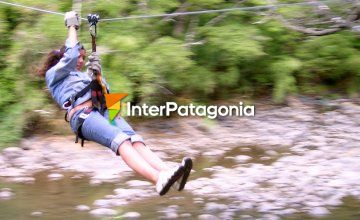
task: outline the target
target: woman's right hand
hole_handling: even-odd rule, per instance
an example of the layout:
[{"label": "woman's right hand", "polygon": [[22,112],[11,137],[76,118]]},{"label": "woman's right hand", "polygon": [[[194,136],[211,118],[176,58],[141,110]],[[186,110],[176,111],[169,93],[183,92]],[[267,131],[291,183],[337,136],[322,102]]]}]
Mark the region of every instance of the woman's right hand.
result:
[{"label": "woman's right hand", "polygon": [[88,58],[88,62],[86,64],[87,68],[88,66],[88,71],[90,75],[95,72],[96,73],[101,73],[101,69],[100,60],[99,56],[97,52],[92,52]]},{"label": "woman's right hand", "polygon": [[69,28],[69,27],[74,26],[76,30],[77,29],[79,28],[79,18],[77,12],[73,11],[69,11],[71,12],[66,12],[65,15],[65,19],[64,17],[65,22],[65,26]]}]

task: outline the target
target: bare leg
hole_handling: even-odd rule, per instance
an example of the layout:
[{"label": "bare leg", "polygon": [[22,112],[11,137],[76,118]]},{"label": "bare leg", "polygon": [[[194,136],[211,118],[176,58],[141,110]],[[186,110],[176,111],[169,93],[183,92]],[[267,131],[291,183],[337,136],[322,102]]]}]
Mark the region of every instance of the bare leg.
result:
[{"label": "bare leg", "polygon": [[147,179],[151,181],[155,184],[156,183],[158,179],[159,171],[153,168],[133,147],[130,141],[124,141],[120,146],[118,150],[119,153],[127,165],[135,171]]},{"label": "bare leg", "polygon": [[133,145],[134,149],[143,157],[143,159],[155,169],[158,171],[164,170],[168,170],[169,168],[154,152],[150,150],[150,148],[146,146],[141,142],[137,142],[133,143]]}]

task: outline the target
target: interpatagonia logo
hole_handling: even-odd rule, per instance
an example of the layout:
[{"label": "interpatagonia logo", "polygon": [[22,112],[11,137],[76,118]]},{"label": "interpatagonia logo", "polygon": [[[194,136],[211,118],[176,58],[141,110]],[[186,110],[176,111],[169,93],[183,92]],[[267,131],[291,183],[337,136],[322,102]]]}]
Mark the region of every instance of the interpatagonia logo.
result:
[{"label": "interpatagonia logo", "polygon": [[106,106],[108,108],[109,114],[109,120],[113,125],[115,117],[120,113],[121,109],[121,100],[127,96],[129,94],[123,93],[113,93],[111,94],[105,94]]},{"label": "interpatagonia logo", "polygon": [[[236,105],[218,105],[220,106],[212,105],[207,106],[205,105],[195,105],[191,103],[187,105],[179,105],[174,102],[167,102],[163,105],[158,106],[156,105],[148,105],[145,103],[139,106],[132,106],[130,102],[126,103],[126,116],[169,116],[173,113],[183,117],[194,116],[207,117],[211,119],[215,119],[219,116],[236,116],[243,117],[241,116],[251,117],[255,116],[255,105],[246,105],[241,101]],[[105,94],[106,104],[109,111],[109,119],[110,123],[114,124],[114,120],[117,115],[121,112],[121,100],[129,94],[123,93],[116,93],[114,94]]]}]

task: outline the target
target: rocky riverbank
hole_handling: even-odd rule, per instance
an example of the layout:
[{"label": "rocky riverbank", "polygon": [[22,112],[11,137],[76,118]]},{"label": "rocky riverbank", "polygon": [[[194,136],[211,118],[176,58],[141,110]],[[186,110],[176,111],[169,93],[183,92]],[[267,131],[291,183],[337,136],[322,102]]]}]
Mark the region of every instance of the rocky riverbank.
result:
[{"label": "rocky riverbank", "polygon": [[[195,161],[194,171],[187,185],[187,191],[192,197],[192,203],[200,208],[202,214],[198,215],[198,219],[213,219],[252,218],[256,215],[268,219],[274,219],[298,213],[304,213],[316,217],[329,215],[333,208],[342,204],[343,198],[351,196],[360,200],[360,104],[353,100],[335,100],[327,103],[325,107],[297,101],[289,107],[258,105],[255,118],[226,117],[211,121],[195,118],[160,120],[153,120],[133,125],[145,139],[148,145],[165,160],[179,162],[182,156],[191,156]],[[71,171],[78,172],[72,178],[90,177],[89,185],[98,185],[104,182],[126,182],[126,187],[115,189],[114,193],[94,202],[92,207],[78,205],[78,211],[88,211],[94,215],[117,215],[116,208],[136,202],[158,198],[153,187],[143,180],[132,179],[133,173],[120,158],[115,156],[111,151],[94,143],[86,142],[84,148],[73,142],[74,136],[56,137],[37,136],[23,140],[19,147],[4,148],[0,156],[0,176],[2,181],[26,183],[31,184],[35,181],[34,174],[49,169],[48,181],[55,181],[63,178],[62,172]],[[164,211],[167,217],[188,217],[192,214],[173,206]],[[14,192],[10,189],[0,189],[0,199],[10,199]],[[138,218],[141,213],[127,213],[128,217],[132,215]]]}]

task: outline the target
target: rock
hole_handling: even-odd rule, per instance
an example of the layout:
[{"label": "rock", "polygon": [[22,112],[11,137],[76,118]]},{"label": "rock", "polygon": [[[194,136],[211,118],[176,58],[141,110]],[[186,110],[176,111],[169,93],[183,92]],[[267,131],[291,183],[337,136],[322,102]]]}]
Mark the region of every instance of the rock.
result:
[{"label": "rock", "polygon": [[91,179],[89,183],[90,183],[91,186],[97,186],[102,184],[102,181],[97,179]]},{"label": "rock", "polygon": [[5,177],[16,177],[27,176],[27,173],[22,169],[20,169],[12,167],[8,167],[4,169],[0,169],[0,176]]},{"label": "rock", "polygon": [[326,205],[334,206],[338,206],[342,204],[342,202],[341,197],[334,197],[336,196],[332,197],[328,199],[325,201]]},{"label": "rock", "polygon": [[329,181],[327,184],[328,186],[337,188],[341,188],[347,185],[345,181],[343,180],[337,179],[336,179]]},{"label": "rock", "polygon": [[263,216],[263,219],[270,220],[276,220],[280,219],[280,217],[276,215],[268,214],[267,214]]},{"label": "rock", "polygon": [[0,165],[2,165],[6,164],[5,158],[0,154]]},{"label": "rock", "polygon": [[254,207],[253,203],[249,202],[242,202],[239,206],[240,209],[243,210],[253,209]]},{"label": "rock", "polygon": [[173,200],[182,200],[186,198],[183,196],[175,196],[168,199]]},{"label": "rock", "polygon": [[252,216],[248,215],[241,215],[240,217],[242,218],[240,219],[249,220],[252,219],[250,220],[254,219]]},{"label": "rock", "polygon": [[49,174],[48,177],[49,180],[58,180],[63,178],[64,176],[64,175],[57,173],[51,173],[53,174]]},{"label": "rock", "polygon": [[90,212],[91,215],[98,216],[112,216],[117,215],[117,211],[112,209],[104,208],[100,208],[92,210]]},{"label": "rock", "polygon": [[290,209],[286,209],[277,211],[277,214],[284,215],[291,215],[297,212],[297,210],[296,209],[288,208]]},{"label": "rock", "polygon": [[76,210],[81,211],[89,211],[90,209],[90,207],[85,205],[79,205],[75,207]]},{"label": "rock", "polygon": [[227,156],[225,157],[224,158],[224,159],[231,160],[235,160],[235,157],[233,156]]},{"label": "rock", "polygon": [[107,171],[103,170],[100,170],[102,171],[96,173],[92,178],[92,179],[97,180],[99,180],[103,182],[116,182],[118,181],[120,177],[118,173],[117,173],[112,170]]},{"label": "rock", "polygon": [[210,197],[212,198],[208,198],[208,201],[213,201],[211,202],[215,201],[218,201],[219,199],[215,197]]},{"label": "rock", "polygon": [[206,156],[219,156],[224,154],[225,152],[224,150],[216,149],[212,149],[214,150],[204,152],[203,155]]},{"label": "rock", "polygon": [[217,170],[213,168],[212,168],[203,168],[203,171],[208,172],[212,172]]},{"label": "rock", "polygon": [[42,216],[43,214],[43,212],[39,211],[35,211],[31,213],[31,216]]},{"label": "rock", "polygon": [[93,205],[98,207],[107,208],[111,207],[111,200],[105,199],[97,199],[99,200],[95,200],[93,204]]},{"label": "rock", "polygon": [[7,147],[9,148],[5,148],[2,152],[2,153],[6,158],[10,159],[14,159],[23,155],[23,150],[21,148],[17,147]]},{"label": "rock", "polygon": [[125,219],[133,219],[140,218],[141,216],[141,214],[137,212],[128,212],[123,215],[121,217]]},{"label": "rock", "polygon": [[277,209],[277,208],[273,203],[263,202],[261,203],[260,203],[258,208],[257,209],[259,212],[264,213],[268,213],[270,211]]},{"label": "rock", "polygon": [[272,156],[277,156],[278,154],[276,151],[272,150],[269,150],[265,151],[265,154]]},{"label": "rock", "polygon": [[131,181],[127,181],[126,184],[132,187],[137,187],[148,186],[153,185],[149,182],[147,181],[133,180],[129,180]]},{"label": "rock", "polygon": [[30,150],[31,149],[30,146],[21,146],[21,149],[24,150]]},{"label": "rock", "polygon": [[179,215],[181,218],[190,218],[192,215],[189,213],[183,213]]},{"label": "rock", "polygon": [[7,179],[11,182],[20,183],[25,183],[30,184],[35,182],[35,178],[33,177],[11,177],[13,178],[9,178]]},{"label": "rock", "polygon": [[198,218],[200,220],[218,220],[220,219],[216,217],[216,216],[208,214],[201,214],[203,215],[199,215]]},{"label": "rock", "polygon": [[179,209],[179,206],[177,205],[171,205],[166,208],[174,210]]},{"label": "rock", "polygon": [[80,179],[84,177],[85,176],[81,174],[77,174],[73,176],[72,175],[71,179]]},{"label": "rock", "polygon": [[267,156],[263,156],[259,158],[261,159],[260,160],[264,161],[269,160],[272,158]]},{"label": "rock", "polygon": [[252,159],[252,157],[245,155],[239,155],[235,157],[235,160],[240,163],[244,163]]},{"label": "rock", "polygon": [[165,218],[168,219],[178,219],[179,215],[175,212],[171,211],[173,212],[166,212],[165,214]]},{"label": "rock", "polygon": [[14,159],[13,160],[13,164],[14,164],[19,167],[28,167],[30,171],[32,169],[40,164],[41,164],[41,162],[38,157],[34,156],[25,155]]},{"label": "rock", "polygon": [[3,191],[8,191],[12,192],[12,189],[10,188],[2,188],[1,187],[0,192]]},{"label": "rock", "polygon": [[309,212],[309,214],[315,217],[322,217],[327,215],[331,213],[328,211],[329,210],[323,207],[316,207],[312,209]]},{"label": "rock", "polygon": [[193,202],[195,204],[203,204],[204,202],[205,201],[201,201],[198,200]]},{"label": "rock", "polygon": [[148,187],[147,189],[132,189],[118,188],[113,191],[116,193],[116,198],[121,199],[134,200],[138,200],[142,198],[145,198],[150,197],[156,195],[158,195],[153,189]]},{"label": "rock", "polygon": [[110,205],[114,207],[118,207],[123,206],[128,204],[128,202],[122,199],[113,199],[111,200],[110,201]]},{"label": "rock", "polygon": [[325,205],[321,202],[313,201],[309,200],[311,201],[306,201],[303,203],[307,206],[312,207],[319,207],[323,205]]},{"label": "rock", "polygon": [[6,200],[11,199],[11,198],[13,195],[14,194],[10,191],[0,191],[0,200]]},{"label": "rock", "polygon": [[205,210],[209,212],[210,211],[214,212],[218,211],[222,211],[227,209],[228,207],[228,206],[224,204],[220,204],[212,202],[208,203],[207,203],[205,207]]},{"label": "rock", "polygon": [[178,213],[177,215],[177,209],[178,211],[179,207],[178,205],[171,205],[169,206],[164,209],[158,212],[162,212],[165,213],[165,216],[160,217],[162,218],[167,219],[178,219],[179,217]]},{"label": "rock", "polygon": [[108,199],[115,199],[118,198],[114,195],[107,195],[103,198]]},{"label": "rock", "polygon": [[224,211],[226,212],[222,212],[219,217],[221,218],[219,219],[224,219],[229,220],[233,219],[233,218],[235,214],[234,212],[230,211]]}]

